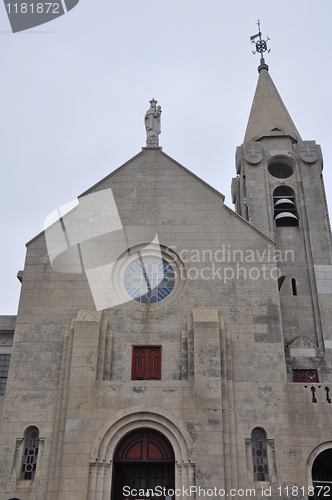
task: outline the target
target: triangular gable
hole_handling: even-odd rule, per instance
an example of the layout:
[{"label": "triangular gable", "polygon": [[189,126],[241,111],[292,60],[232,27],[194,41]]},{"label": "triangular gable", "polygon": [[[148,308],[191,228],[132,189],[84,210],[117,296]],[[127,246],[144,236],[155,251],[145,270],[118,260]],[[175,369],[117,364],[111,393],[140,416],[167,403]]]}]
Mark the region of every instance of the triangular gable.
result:
[{"label": "triangular gable", "polygon": [[142,151],[123,164],[115,170],[106,176],[77,197],[79,198],[88,194],[92,192],[96,188],[106,181],[110,179],[127,166],[141,156],[147,151],[151,151],[151,149],[155,150],[159,150],[160,154],[166,158],[179,168],[219,196],[220,196],[224,202],[225,196],[220,192],[205,181],[168,155],[162,151],[162,148],[142,148]]},{"label": "triangular gable", "polygon": [[[116,175],[132,164],[143,156],[151,152],[158,153],[165,159],[170,162],[184,173],[192,178],[205,188],[214,194],[220,199],[221,203],[225,210],[252,230],[269,243],[274,245],[275,242],[262,233],[230,208],[224,204],[224,195],[210,185],[171,157],[162,151],[161,148],[143,148],[141,152],[136,155],[88,189],[78,196],[78,199],[93,193],[100,191],[101,185],[109,183]],[[30,244],[46,231],[42,231],[27,243],[26,246]],[[71,211],[66,214],[67,216]],[[77,208],[76,206],[73,210]]]}]

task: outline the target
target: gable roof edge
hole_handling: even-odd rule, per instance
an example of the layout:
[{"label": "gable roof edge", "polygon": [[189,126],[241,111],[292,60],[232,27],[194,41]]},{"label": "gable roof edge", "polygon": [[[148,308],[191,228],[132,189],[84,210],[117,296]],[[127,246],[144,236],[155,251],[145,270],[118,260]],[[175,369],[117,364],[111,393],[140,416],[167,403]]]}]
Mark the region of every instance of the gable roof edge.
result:
[{"label": "gable roof edge", "polygon": [[233,210],[225,204],[224,203],[224,208],[234,216],[238,218],[239,220],[247,225],[262,237],[270,243],[276,246],[276,242],[262,232],[254,226],[248,221],[238,214]]},{"label": "gable roof edge", "polygon": [[162,151],[160,151],[160,153],[177,166],[179,167],[194,178],[203,184],[213,192],[222,198],[223,204],[226,196],[222,194],[222,193],[213,187],[208,183],[192,172],[177,161],[173,159],[173,158]]},{"label": "gable roof edge", "polygon": [[111,177],[129,164],[133,161],[140,156],[144,154],[144,150],[142,149],[139,153],[135,155],[113,171],[100,180],[81,194],[76,197],[79,198],[86,195],[87,194],[92,190],[101,184],[107,179]]}]

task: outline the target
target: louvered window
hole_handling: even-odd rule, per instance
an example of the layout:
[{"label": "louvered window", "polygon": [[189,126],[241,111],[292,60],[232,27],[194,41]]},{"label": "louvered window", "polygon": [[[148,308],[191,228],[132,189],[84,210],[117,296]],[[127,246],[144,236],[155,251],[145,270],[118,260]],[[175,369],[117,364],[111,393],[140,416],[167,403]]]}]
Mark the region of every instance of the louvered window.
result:
[{"label": "louvered window", "polygon": [[133,346],[132,363],[132,380],[161,380],[161,346]]},{"label": "louvered window", "polygon": [[282,227],[299,226],[299,218],[295,202],[295,193],[290,187],[286,186],[280,186],[275,189],[273,194],[274,208],[274,218],[276,222],[276,227]]}]

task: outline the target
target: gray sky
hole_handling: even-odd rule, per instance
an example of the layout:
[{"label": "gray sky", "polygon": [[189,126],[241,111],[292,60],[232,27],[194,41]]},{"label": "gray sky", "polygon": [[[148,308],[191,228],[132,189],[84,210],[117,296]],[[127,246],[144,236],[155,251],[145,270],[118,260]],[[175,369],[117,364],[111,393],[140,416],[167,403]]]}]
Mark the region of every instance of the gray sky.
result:
[{"label": "gray sky", "polygon": [[328,200],[332,206],[331,95],[332,5],[330,0],[283,0],[273,1],[173,0],[162,1],[142,0],[81,0],[72,11],[52,22],[22,33],[12,34],[4,5],[0,4],[1,89],[0,140],[2,183],[1,198],[2,228],[0,254],[0,314],[16,314],[20,289],[15,273],[24,267],[25,243],[43,230],[45,218],[58,207],[70,201],[140,151],[145,144],[144,115],[152,98],[157,99],[163,110],[160,143],[164,151],[224,194],[228,205],[232,207],[230,195],[231,178],[235,176],[234,158],[236,146],[242,143],[258,76],[259,56],[251,54],[250,36],[257,32],[256,20],[260,17],[263,36],[269,35],[271,52],[266,58],[273,79],[303,139],[314,140],[323,147],[324,177]]}]

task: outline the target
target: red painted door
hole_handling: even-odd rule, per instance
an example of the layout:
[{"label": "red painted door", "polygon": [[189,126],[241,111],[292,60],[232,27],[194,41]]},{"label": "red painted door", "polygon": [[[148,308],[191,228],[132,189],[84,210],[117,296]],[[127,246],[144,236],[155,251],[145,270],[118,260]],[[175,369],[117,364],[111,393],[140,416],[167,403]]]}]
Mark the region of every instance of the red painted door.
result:
[{"label": "red painted door", "polygon": [[152,492],[164,493],[156,498],[164,500],[168,497],[175,497],[171,494],[174,489],[174,477],[175,467],[174,454],[171,446],[168,440],[158,432],[147,429],[142,429],[133,432],[126,436],[120,443],[116,451],[114,463],[112,495],[112,500],[131,500],[139,498],[139,490],[150,493],[150,499]]}]

